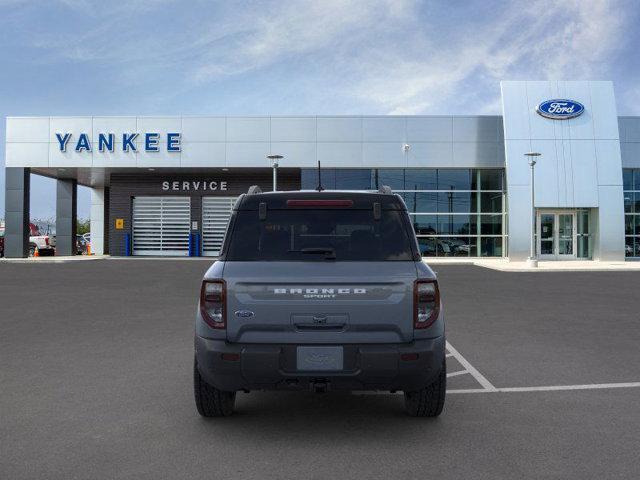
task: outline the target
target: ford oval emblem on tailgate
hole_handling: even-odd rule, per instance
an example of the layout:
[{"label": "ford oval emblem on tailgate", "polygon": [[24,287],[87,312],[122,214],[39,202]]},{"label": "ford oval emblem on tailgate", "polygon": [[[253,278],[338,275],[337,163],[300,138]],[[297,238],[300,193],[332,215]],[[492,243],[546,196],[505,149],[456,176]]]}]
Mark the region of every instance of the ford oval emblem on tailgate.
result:
[{"label": "ford oval emblem on tailgate", "polygon": [[253,311],[245,310],[239,310],[235,312],[235,314],[236,316],[242,318],[249,318],[254,316],[254,312]]}]

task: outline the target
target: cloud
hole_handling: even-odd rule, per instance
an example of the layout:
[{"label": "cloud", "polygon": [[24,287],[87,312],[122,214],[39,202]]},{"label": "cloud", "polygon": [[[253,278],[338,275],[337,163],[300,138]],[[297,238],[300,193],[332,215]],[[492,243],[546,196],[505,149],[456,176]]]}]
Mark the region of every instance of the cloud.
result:
[{"label": "cloud", "polygon": [[182,46],[175,53],[180,55],[187,54],[191,60],[185,65],[186,80],[200,84],[269,67],[280,62],[315,61],[323,62],[329,67],[333,64],[346,65],[346,73],[353,69],[347,65],[358,60],[359,53],[366,44],[379,42],[386,29],[391,29],[397,34],[397,25],[414,17],[418,2],[414,0],[325,0],[321,2],[313,0],[297,0],[290,2],[251,2],[246,9],[229,9],[221,18],[205,22],[198,28],[193,39],[183,39]]},{"label": "cloud", "polygon": [[76,28],[34,35],[33,46],[48,53],[47,60],[108,65],[121,82],[138,83],[140,78],[152,78],[168,61],[179,76],[178,89],[201,88],[225,80],[259,74],[284,64],[290,74],[288,82],[302,82],[313,76],[314,86],[322,85],[322,91],[309,93],[353,100],[378,113],[498,113],[499,80],[519,78],[544,79],[610,78],[613,55],[624,45],[628,11],[634,7],[619,0],[532,0],[525,2],[453,2],[446,5],[415,0],[295,0],[288,2],[194,2],[192,9],[168,0],[138,0],[108,7],[109,16],[101,3],[88,0],[60,0],[62,7],[83,16]]},{"label": "cloud", "polygon": [[451,113],[451,109],[464,107],[468,98],[473,97],[472,91],[492,91],[496,97],[484,105],[494,113],[498,113],[498,82],[503,79],[521,78],[536,79],[552,79],[607,78],[614,53],[624,45],[625,8],[612,2],[593,0],[571,0],[562,2],[540,0],[529,2],[526,7],[519,3],[509,3],[504,10],[496,9],[496,14],[486,18],[483,23],[468,19],[465,24],[457,28],[452,41],[440,44],[438,48],[428,48],[437,41],[426,31],[418,44],[409,55],[397,56],[398,48],[390,48],[384,55],[384,69],[380,68],[380,62],[367,61],[362,82],[353,88],[353,94],[361,94],[384,106],[391,113],[419,113],[424,112]]}]

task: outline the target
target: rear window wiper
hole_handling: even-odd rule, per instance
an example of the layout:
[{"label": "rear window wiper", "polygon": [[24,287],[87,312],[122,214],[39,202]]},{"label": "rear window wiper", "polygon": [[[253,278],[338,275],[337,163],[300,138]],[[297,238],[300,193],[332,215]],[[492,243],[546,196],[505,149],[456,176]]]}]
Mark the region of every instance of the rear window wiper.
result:
[{"label": "rear window wiper", "polygon": [[307,248],[302,248],[299,252],[306,254],[325,254],[325,259],[332,260],[336,259],[335,249],[330,247],[311,247]]}]

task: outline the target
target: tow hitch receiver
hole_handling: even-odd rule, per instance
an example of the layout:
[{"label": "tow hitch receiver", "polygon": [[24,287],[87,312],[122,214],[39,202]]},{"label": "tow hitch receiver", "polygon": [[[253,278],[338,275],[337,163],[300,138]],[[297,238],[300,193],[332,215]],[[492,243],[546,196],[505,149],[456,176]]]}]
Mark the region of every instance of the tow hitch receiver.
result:
[{"label": "tow hitch receiver", "polygon": [[315,379],[310,382],[310,390],[316,393],[326,393],[329,389],[329,383],[325,380],[327,379]]}]

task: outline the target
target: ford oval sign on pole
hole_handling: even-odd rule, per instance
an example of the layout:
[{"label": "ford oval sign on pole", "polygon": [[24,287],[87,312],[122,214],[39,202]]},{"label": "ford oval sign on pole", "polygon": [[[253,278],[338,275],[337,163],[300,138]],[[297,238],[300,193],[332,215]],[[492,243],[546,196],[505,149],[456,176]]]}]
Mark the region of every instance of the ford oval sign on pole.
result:
[{"label": "ford oval sign on pole", "polygon": [[536,109],[537,113],[546,118],[559,120],[575,118],[584,112],[584,106],[580,103],[572,100],[562,99],[554,99],[545,101],[539,104]]}]

